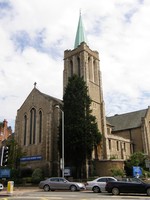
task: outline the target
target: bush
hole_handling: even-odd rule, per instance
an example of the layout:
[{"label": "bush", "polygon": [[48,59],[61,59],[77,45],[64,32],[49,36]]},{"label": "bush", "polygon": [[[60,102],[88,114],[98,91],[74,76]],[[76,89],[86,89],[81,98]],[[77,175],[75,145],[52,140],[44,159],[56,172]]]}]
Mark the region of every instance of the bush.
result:
[{"label": "bush", "polygon": [[122,169],[118,169],[120,168],[116,169],[118,168],[114,169],[111,169],[112,175],[114,176],[118,176],[123,177],[124,175],[124,170]]},{"label": "bush", "polygon": [[37,168],[33,171],[32,176],[32,183],[38,184],[43,178],[43,171],[39,168]]}]

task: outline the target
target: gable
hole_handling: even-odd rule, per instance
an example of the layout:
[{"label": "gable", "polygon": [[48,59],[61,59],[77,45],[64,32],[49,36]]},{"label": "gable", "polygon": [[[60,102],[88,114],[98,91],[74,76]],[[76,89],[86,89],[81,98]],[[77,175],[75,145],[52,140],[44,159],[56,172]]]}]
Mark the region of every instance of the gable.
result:
[{"label": "gable", "polygon": [[39,98],[44,99],[46,100],[44,101],[50,101],[48,102],[52,101],[56,101],[58,104],[62,104],[62,101],[61,100],[56,98],[43,93],[38,90],[39,89],[34,88],[33,89],[28,96],[19,109],[19,110],[27,103],[28,104],[31,102],[29,101],[34,101],[34,97],[35,98],[41,99]]}]

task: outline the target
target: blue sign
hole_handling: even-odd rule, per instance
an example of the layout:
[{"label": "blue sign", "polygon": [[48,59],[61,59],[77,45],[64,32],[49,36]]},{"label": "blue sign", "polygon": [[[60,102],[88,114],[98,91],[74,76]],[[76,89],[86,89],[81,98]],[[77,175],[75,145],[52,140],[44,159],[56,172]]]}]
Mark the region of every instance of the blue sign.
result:
[{"label": "blue sign", "polygon": [[141,167],[137,166],[133,166],[133,176],[139,178],[141,175],[142,177],[142,171]]},{"label": "blue sign", "polygon": [[42,156],[26,156],[28,157],[24,157],[20,158],[20,160],[21,162],[32,161],[42,160]]},{"label": "blue sign", "polygon": [[0,169],[0,178],[10,178],[10,169]]}]

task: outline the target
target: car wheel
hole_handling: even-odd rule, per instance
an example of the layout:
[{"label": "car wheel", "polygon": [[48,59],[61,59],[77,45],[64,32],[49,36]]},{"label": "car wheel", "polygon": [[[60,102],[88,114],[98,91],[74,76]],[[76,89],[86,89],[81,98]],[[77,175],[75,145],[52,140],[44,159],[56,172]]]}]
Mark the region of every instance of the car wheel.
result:
[{"label": "car wheel", "polygon": [[43,188],[45,192],[46,190],[46,192],[50,191],[50,186],[49,185],[45,185]]},{"label": "car wheel", "polygon": [[148,188],[147,191],[147,195],[150,196],[150,188]]},{"label": "car wheel", "polygon": [[94,193],[99,193],[100,192],[100,188],[98,186],[94,186],[92,189]]},{"label": "car wheel", "polygon": [[77,187],[75,185],[71,185],[70,188],[71,191],[73,192],[77,190]]},{"label": "car wheel", "polygon": [[115,195],[119,195],[120,194],[119,189],[114,187],[112,190],[112,194]]}]

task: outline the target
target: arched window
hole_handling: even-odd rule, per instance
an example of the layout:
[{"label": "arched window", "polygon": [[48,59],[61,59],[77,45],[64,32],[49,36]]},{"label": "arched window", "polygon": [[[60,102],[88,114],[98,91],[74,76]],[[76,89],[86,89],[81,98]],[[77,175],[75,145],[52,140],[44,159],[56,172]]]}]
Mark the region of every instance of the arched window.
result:
[{"label": "arched window", "polygon": [[27,116],[25,114],[24,119],[24,140],[23,144],[26,145],[27,131]]},{"label": "arched window", "polygon": [[36,134],[36,112],[35,108],[32,108],[30,112],[30,139],[29,143],[32,144],[32,143],[35,144]]},{"label": "arched window", "polygon": [[73,75],[73,63],[71,59],[70,64],[70,77],[74,76]]},{"label": "arched window", "polygon": [[117,145],[117,151],[119,151],[119,141],[116,141]]},{"label": "arched window", "polygon": [[109,148],[111,151],[111,140],[109,138],[108,143]]},{"label": "arched window", "polygon": [[81,73],[80,69],[81,70],[80,62],[80,58],[78,56],[77,61],[78,71],[78,75],[80,78]]},{"label": "arched window", "polygon": [[39,143],[41,143],[42,139],[42,112],[40,110],[39,115]]}]

